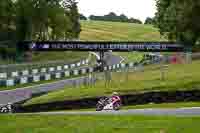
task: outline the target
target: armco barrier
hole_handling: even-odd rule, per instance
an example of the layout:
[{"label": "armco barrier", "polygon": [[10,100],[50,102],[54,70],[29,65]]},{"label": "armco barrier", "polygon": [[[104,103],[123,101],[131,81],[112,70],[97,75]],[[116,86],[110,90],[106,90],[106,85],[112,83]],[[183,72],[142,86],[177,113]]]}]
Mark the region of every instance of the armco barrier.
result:
[{"label": "armco barrier", "polygon": [[31,75],[25,76],[15,77],[7,79],[1,79],[0,82],[0,86],[14,86],[19,84],[34,83],[35,83],[46,80],[50,80],[59,79],[67,77],[78,76],[85,75],[85,74],[94,72],[94,68],[92,67],[86,67],[82,68],[78,68],[66,70],[58,71],[59,72],[53,71],[49,73],[43,73]]},{"label": "armco barrier", "polygon": [[26,69],[18,71],[4,72],[0,72],[0,79],[5,79],[21,76],[28,76],[30,74],[35,75],[39,73],[45,73],[49,72],[60,71],[64,70],[77,68],[81,66],[81,65],[85,65],[90,61],[87,59],[83,60],[82,60],[78,62],[71,64],[67,64],[55,66],[51,66],[44,68],[46,67],[36,68],[30,69]]}]

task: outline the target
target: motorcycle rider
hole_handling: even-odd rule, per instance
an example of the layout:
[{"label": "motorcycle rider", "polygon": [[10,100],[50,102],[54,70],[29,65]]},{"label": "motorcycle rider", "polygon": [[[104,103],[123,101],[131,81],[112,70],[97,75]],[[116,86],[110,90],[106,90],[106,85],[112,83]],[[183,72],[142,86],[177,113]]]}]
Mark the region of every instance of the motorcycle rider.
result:
[{"label": "motorcycle rider", "polygon": [[119,94],[118,92],[113,92],[111,98],[112,101],[119,100],[121,101],[121,97],[120,99]]},{"label": "motorcycle rider", "polygon": [[109,110],[119,110],[121,105],[121,98],[120,98],[118,93],[117,92],[113,92],[111,96],[102,98],[99,100],[96,106],[96,111]]}]

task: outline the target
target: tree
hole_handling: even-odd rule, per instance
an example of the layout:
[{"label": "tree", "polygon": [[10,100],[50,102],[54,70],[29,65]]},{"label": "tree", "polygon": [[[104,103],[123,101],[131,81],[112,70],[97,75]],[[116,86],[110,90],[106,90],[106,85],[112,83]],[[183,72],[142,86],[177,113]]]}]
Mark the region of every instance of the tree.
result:
[{"label": "tree", "polygon": [[14,29],[13,24],[15,20],[15,9],[14,2],[11,0],[1,0],[0,3],[0,40],[9,40],[9,38],[13,40],[14,39],[15,39],[14,33]]},{"label": "tree", "polygon": [[12,40],[16,41],[31,40],[43,41],[46,40],[55,40],[74,39],[78,39],[81,29],[79,21],[79,15],[77,6],[77,2],[74,0],[0,0],[0,48],[0,56],[7,58],[14,57],[13,55],[15,47],[15,43],[6,43]]},{"label": "tree", "polygon": [[181,42],[185,44],[186,45],[192,45],[196,44],[200,36],[200,14],[199,16],[200,8],[200,1],[189,0],[185,1],[179,0],[157,0],[157,8],[158,10],[156,14],[156,24],[159,29],[160,29],[160,33],[167,36],[169,40],[176,40]]},{"label": "tree", "polygon": [[154,18],[147,17],[144,24],[148,24],[152,25],[156,22],[154,22]]},{"label": "tree", "polygon": [[126,15],[122,14],[119,16],[118,17],[121,22],[128,22],[128,17]]},{"label": "tree", "polygon": [[102,16],[103,20],[108,21],[115,21],[113,22],[119,21],[118,16],[113,12],[108,13],[110,14],[104,15],[103,18]]},{"label": "tree", "polygon": [[[70,25],[71,23],[71,29],[66,30],[66,35],[69,35],[69,39],[75,39],[79,38],[79,35],[81,31],[81,26],[79,20],[79,14],[76,0],[64,0],[63,5],[65,9],[65,13],[67,17],[68,15],[70,22],[71,20]],[[70,33],[72,34],[69,34]]]},{"label": "tree", "polygon": [[142,21],[138,19],[132,18],[131,18],[127,21],[130,23],[142,24]]},{"label": "tree", "polygon": [[87,20],[87,17],[82,14],[79,15],[80,19],[81,20]]},{"label": "tree", "polygon": [[105,21],[118,22],[123,22],[134,23],[143,24],[141,23],[143,22],[138,19],[130,18],[130,19],[124,14],[119,15],[121,16],[116,15],[114,12],[110,12],[109,14],[103,16],[99,16],[91,15],[89,17],[90,20]]}]

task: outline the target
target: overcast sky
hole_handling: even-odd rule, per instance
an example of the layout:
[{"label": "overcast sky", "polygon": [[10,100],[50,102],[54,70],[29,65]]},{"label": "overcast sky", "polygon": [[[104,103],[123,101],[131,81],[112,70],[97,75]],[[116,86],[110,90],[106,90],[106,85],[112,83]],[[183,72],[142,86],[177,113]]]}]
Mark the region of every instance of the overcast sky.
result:
[{"label": "overcast sky", "polygon": [[119,15],[123,13],[129,17],[133,17],[139,19],[143,21],[147,18],[145,17],[153,17],[156,11],[156,5],[155,0],[78,0],[79,4],[79,12],[82,13],[87,16],[92,15],[90,14],[97,15],[103,15],[107,14],[112,11],[118,14]]}]

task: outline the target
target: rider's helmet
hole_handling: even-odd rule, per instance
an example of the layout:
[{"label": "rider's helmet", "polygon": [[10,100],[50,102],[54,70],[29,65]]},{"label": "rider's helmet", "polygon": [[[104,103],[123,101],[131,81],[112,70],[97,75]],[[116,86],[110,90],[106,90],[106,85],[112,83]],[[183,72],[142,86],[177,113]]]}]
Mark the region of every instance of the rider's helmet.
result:
[{"label": "rider's helmet", "polygon": [[120,95],[116,92],[113,92],[112,95],[113,96],[117,96]]}]

